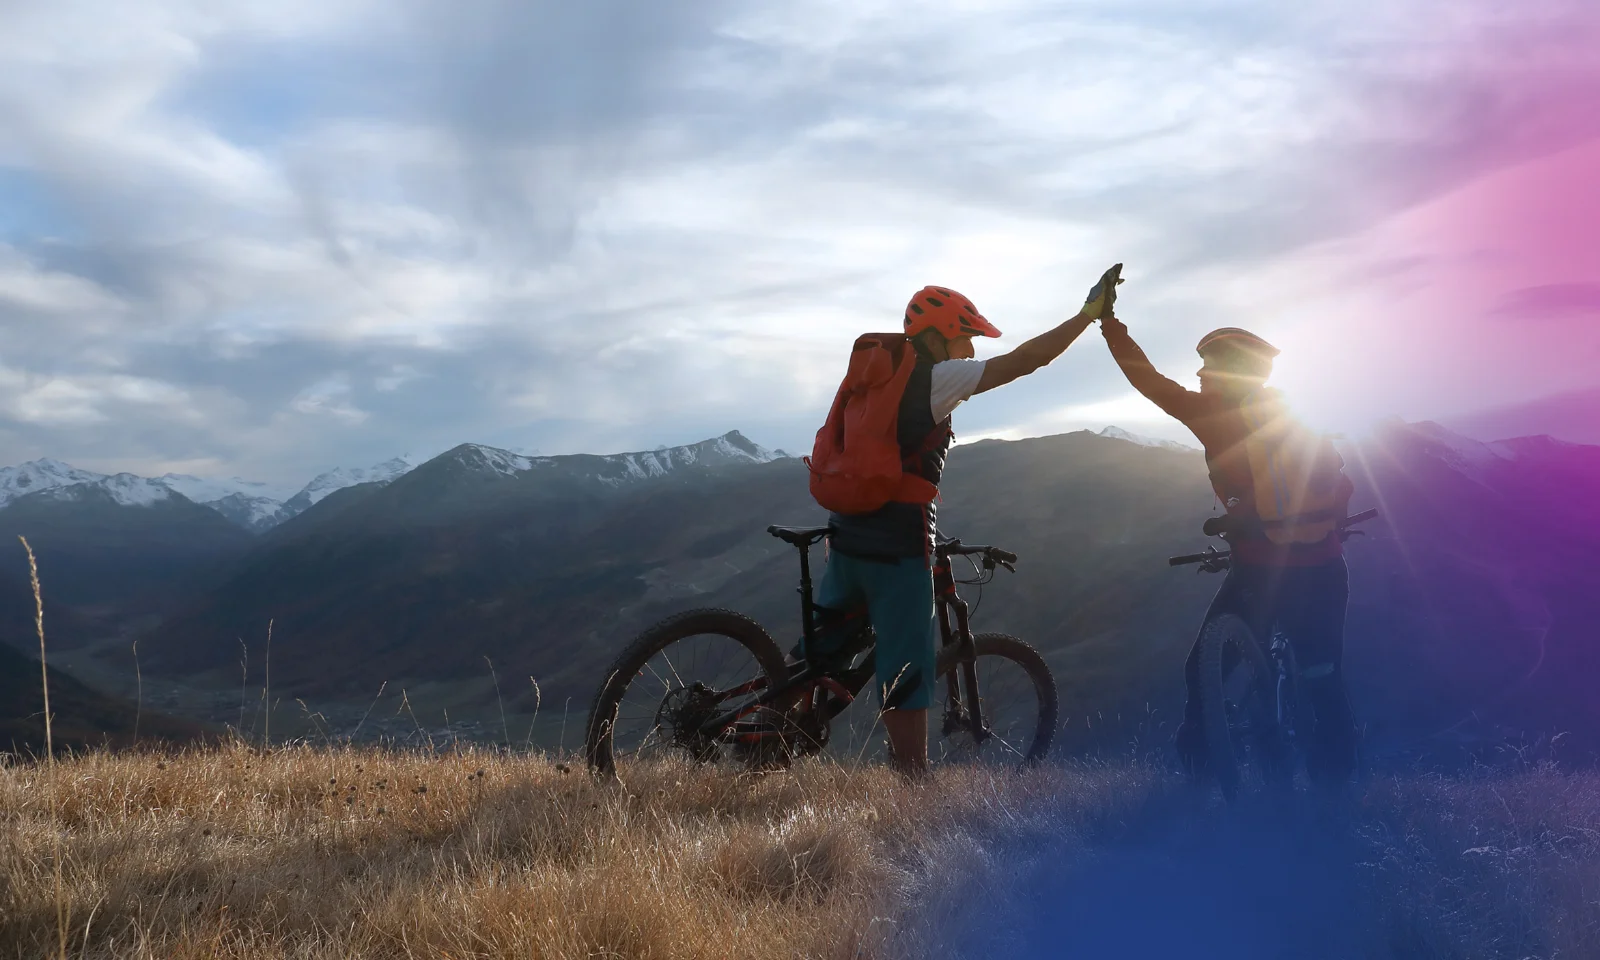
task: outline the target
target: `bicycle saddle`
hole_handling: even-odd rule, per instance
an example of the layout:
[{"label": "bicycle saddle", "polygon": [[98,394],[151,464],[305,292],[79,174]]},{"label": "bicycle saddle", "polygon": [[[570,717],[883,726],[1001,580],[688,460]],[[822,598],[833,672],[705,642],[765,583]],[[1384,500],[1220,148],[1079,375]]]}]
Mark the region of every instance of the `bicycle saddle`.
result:
[{"label": "bicycle saddle", "polygon": [[815,527],[795,527],[772,525],[767,528],[768,533],[796,547],[806,547],[816,543],[825,538],[832,530],[831,526]]}]

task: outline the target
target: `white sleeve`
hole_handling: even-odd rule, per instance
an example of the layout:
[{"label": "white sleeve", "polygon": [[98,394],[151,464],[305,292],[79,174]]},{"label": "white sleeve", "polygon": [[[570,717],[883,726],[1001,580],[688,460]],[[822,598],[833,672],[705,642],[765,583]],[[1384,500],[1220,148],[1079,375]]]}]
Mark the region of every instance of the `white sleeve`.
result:
[{"label": "white sleeve", "polygon": [[972,359],[953,359],[934,364],[931,371],[930,394],[931,413],[935,422],[942,422],[962,402],[970,397],[976,389],[982,376],[986,362]]}]

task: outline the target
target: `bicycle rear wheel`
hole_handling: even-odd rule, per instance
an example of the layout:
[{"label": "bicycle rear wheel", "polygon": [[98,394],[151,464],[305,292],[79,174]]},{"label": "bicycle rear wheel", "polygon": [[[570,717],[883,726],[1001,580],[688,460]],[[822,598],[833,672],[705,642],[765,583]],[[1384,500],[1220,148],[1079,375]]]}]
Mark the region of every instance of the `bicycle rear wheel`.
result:
[{"label": "bicycle rear wheel", "polygon": [[700,729],[711,718],[755,703],[764,692],[787,681],[788,669],[782,651],[762,627],[752,619],[728,610],[700,609],[674,615],[641,633],[613,662],[591,708],[586,737],[586,753],[589,764],[599,772],[613,773],[618,760],[677,755],[699,762],[716,762],[729,757],[734,745],[716,733]]},{"label": "bicycle rear wheel", "polygon": [[1275,674],[1248,624],[1235,614],[1223,614],[1206,623],[1198,644],[1199,683],[1195,693],[1199,702],[1207,765],[1227,801],[1236,799],[1242,782],[1282,780],[1286,770],[1292,777],[1292,769],[1286,762],[1276,711]]},{"label": "bicycle rear wheel", "polygon": [[[1027,643],[1009,635],[990,633],[974,636],[975,661],[984,727],[978,729],[968,711],[957,645],[942,649],[937,664],[938,680],[929,757],[935,763],[970,763],[999,766],[1025,766],[1039,763],[1048,752],[1058,720],[1059,706],[1056,684],[1042,656]],[[959,696],[951,700],[949,677],[956,676]]]}]

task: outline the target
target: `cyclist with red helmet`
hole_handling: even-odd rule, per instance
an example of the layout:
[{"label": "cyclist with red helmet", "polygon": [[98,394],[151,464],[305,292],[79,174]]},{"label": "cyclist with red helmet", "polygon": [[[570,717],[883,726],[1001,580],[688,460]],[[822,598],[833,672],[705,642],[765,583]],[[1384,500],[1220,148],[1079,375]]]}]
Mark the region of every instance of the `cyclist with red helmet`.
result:
[{"label": "cyclist with red helmet", "polygon": [[[936,658],[933,584],[930,564],[937,527],[936,503],[890,501],[879,509],[859,514],[831,513],[830,555],[818,589],[817,603],[836,612],[865,606],[876,637],[876,672],[893,762],[903,773],[920,774],[927,766],[927,714],[931,701]],[[1000,337],[1000,331],[964,296],[946,287],[926,286],[911,298],[904,317],[904,333],[915,352],[915,364],[900,400],[895,432],[905,470],[937,486],[952,442],[951,413],[960,403],[1040,369],[1062,354],[1112,300],[1121,264],[1106,272],[1075,317],[986,362],[975,359],[973,337]],[[828,656],[833,650],[806,651],[808,656]],[[823,645],[838,638],[826,632],[818,641]]]},{"label": "cyclist with red helmet", "polygon": [[[1354,772],[1357,737],[1342,676],[1343,631],[1348,597],[1348,575],[1336,522],[1343,518],[1353,488],[1332,445],[1307,433],[1289,413],[1279,393],[1265,386],[1279,349],[1247,330],[1229,326],[1210,332],[1198,342],[1200,391],[1191,391],[1157,372],[1120,320],[1111,315],[1102,318],[1102,331],[1111,353],[1131,385],[1168,414],[1183,423],[1202,444],[1215,493],[1226,509],[1232,565],[1205,618],[1233,612],[1257,629],[1276,622],[1293,645],[1316,720],[1307,759],[1310,774],[1321,781],[1343,782]],[[1307,459],[1300,486],[1320,489],[1317,514],[1299,513],[1305,521],[1291,537],[1275,518],[1285,513],[1272,499],[1272,479],[1260,486],[1266,466],[1297,455]],[[1174,744],[1187,771],[1198,775],[1207,765],[1196,690],[1199,677],[1197,658],[1192,651],[1186,664],[1187,704]],[[1285,446],[1282,437],[1310,438]]]}]

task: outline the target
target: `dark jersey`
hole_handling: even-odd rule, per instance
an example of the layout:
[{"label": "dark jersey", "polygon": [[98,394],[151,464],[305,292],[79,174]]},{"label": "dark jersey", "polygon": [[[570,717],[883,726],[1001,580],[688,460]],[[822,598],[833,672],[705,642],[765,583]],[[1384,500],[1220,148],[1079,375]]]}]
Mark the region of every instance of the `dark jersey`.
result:
[{"label": "dark jersey", "polygon": [[[1251,433],[1238,401],[1191,391],[1159,373],[1120,324],[1102,326],[1109,349],[1131,385],[1165,412],[1184,424],[1203,446],[1214,492],[1230,513],[1248,518],[1255,515],[1253,482],[1245,440]],[[1318,565],[1342,554],[1341,540],[1333,533],[1319,543],[1281,547],[1264,538],[1230,537],[1233,554],[1239,562],[1257,564]],[[1349,480],[1341,476],[1341,483],[1345,484],[1347,500]]]}]

